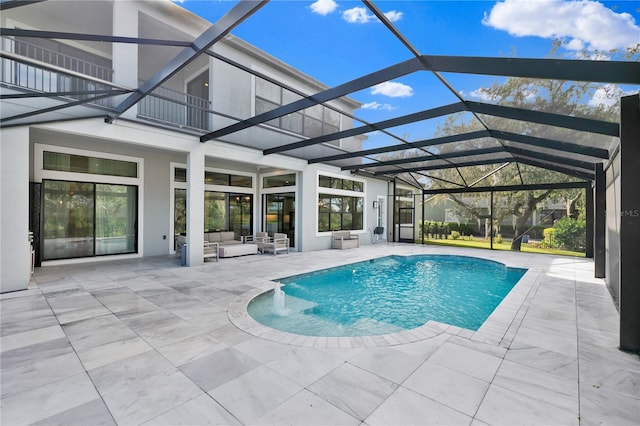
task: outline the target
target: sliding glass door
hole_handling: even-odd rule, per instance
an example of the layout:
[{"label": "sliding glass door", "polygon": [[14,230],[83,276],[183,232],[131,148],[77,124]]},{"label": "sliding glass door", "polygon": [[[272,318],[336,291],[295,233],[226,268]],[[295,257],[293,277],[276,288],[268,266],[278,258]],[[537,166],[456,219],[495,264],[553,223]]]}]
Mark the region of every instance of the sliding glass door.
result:
[{"label": "sliding glass door", "polygon": [[62,259],[137,252],[137,186],[63,181],[43,180],[43,260]]},{"label": "sliding glass door", "polygon": [[295,193],[282,193],[278,194],[265,194],[265,221],[266,227],[265,231],[272,235],[275,233],[284,233],[289,237],[291,247],[295,247],[295,243],[294,239],[295,235]]}]

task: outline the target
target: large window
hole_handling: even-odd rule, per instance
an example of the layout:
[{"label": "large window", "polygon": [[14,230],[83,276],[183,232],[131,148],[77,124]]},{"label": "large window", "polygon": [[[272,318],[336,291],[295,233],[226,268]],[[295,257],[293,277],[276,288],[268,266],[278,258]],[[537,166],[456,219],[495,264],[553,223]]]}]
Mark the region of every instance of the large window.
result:
[{"label": "large window", "polygon": [[[315,105],[315,106],[269,121],[268,124],[278,128],[309,137],[315,137],[340,131],[340,113],[322,105]],[[256,88],[255,109],[256,115],[272,110],[280,106],[288,104],[302,98],[300,96],[282,87],[256,76]],[[340,141],[328,142],[337,145]]]},{"label": "large window", "polygon": [[338,230],[363,230],[363,213],[364,199],[361,197],[341,196],[325,194],[319,194],[318,203],[318,232],[324,232]]},{"label": "large window", "polygon": [[[204,232],[232,230],[238,235],[250,235],[253,227],[252,219],[253,203],[253,196],[249,194],[241,194],[211,191],[205,191],[204,196]],[[174,189],[174,230],[175,234],[182,234],[186,233],[186,189]]]},{"label": "large window", "polygon": [[96,256],[137,252],[137,186],[49,180],[43,180],[43,194],[44,200],[43,211],[44,231],[43,260]]}]

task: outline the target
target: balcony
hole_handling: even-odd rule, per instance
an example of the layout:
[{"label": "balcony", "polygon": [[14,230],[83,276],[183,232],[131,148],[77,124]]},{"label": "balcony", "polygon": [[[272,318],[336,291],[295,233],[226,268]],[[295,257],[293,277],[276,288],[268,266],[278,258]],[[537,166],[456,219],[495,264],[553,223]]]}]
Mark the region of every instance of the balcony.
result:
[{"label": "balcony", "polygon": [[[112,83],[114,72],[111,68],[100,65],[96,62],[107,62],[104,57],[99,57],[75,48],[65,47],[58,43],[58,50],[73,51],[74,56],[15,38],[0,37],[0,43],[2,47],[2,57],[0,61],[0,83],[6,87],[23,90],[57,94],[59,99],[88,100],[103,91],[107,91],[120,87]],[[139,102],[137,114],[138,118],[173,127],[200,132],[210,131],[210,101],[202,98],[163,87],[159,87]],[[88,101],[87,105],[97,106],[113,109],[117,104],[114,96]]]}]

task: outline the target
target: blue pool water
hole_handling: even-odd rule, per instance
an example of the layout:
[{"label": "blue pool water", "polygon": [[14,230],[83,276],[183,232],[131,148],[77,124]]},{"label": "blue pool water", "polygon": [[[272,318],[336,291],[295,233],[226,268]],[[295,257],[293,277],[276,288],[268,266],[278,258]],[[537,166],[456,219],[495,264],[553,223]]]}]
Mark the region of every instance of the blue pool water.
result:
[{"label": "blue pool water", "polygon": [[526,269],[509,267],[497,262],[470,257],[443,255],[419,255],[415,256],[390,256],[329,269],[280,279],[285,296],[285,309],[274,309],[274,292],[263,293],[249,303],[248,312],[256,321],[273,328],[297,334],[316,336],[349,336],[385,334],[418,327],[432,320],[476,331],[524,274]]}]

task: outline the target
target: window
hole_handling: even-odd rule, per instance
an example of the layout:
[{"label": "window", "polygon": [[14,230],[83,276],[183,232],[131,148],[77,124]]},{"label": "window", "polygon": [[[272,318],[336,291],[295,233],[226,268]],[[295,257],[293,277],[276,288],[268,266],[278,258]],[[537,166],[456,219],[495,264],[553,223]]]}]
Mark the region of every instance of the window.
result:
[{"label": "window", "polygon": [[324,232],[338,230],[363,230],[363,223],[364,197],[339,196],[327,194],[319,194],[318,201],[318,232]]},{"label": "window", "polygon": [[363,192],[364,190],[362,182],[348,179],[337,178],[333,177],[325,176],[321,175],[319,178],[319,186],[325,188],[339,189],[358,192]]},{"label": "window", "polygon": [[263,177],[263,188],[271,188],[277,187],[296,186],[296,176],[293,172],[292,174],[279,175]]},{"label": "window", "polygon": [[43,169],[48,170],[92,174],[126,177],[132,177],[134,178],[138,176],[137,163],[133,162],[102,158],[70,154],[57,152],[43,151]]},{"label": "window", "polygon": [[[208,185],[231,186],[235,187],[252,188],[253,186],[253,180],[251,176],[228,174],[209,171],[205,171],[204,182]],[[186,169],[182,168],[175,168],[174,175],[174,182],[187,182]]]},{"label": "window", "polygon": [[43,180],[43,224],[44,232],[43,259],[48,260],[118,254],[137,252],[137,186],[65,181]]},{"label": "window", "polygon": [[[316,105],[300,111],[295,112],[267,122],[267,124],[278,128],[309,137],[315,137],[340,131],[340,113],[322,105]],[[256,76],[256,88],[255,109],[256,115],[270,111],[280,106],[285,105],[300,99],[300,96],[282,87]],[[327,142],[339,146],[339,141]]]},{"label": "window", "polygon": [[[229,230],[234,232],[239,235],[250,235],[252,228],[253,196],[248,194],[240,194],[211,191],[205,191],[204,196],[204,232],[208,232]],[[186,189],[180,189],[176,188],[174,191],[174,234],[186,234]]]}]

